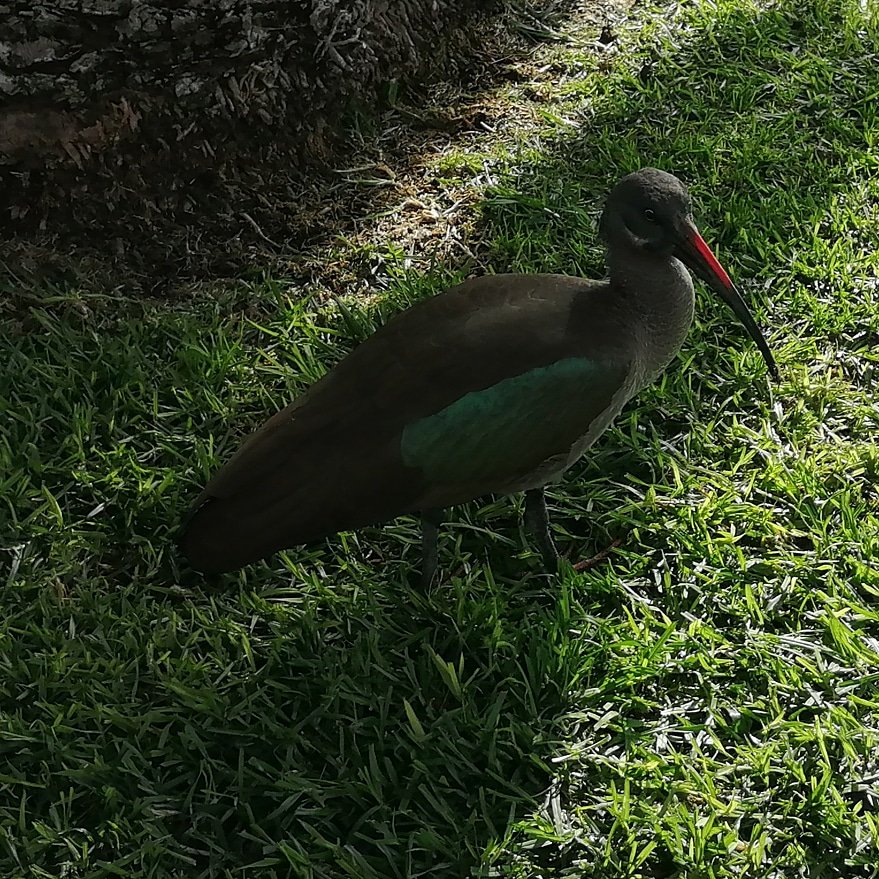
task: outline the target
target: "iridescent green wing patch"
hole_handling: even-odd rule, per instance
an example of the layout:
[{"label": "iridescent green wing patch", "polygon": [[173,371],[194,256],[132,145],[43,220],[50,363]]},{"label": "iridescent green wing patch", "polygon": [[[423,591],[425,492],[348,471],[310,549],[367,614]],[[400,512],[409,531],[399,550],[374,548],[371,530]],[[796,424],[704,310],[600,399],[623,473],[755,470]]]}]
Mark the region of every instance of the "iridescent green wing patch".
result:
[{"label": "iridescent green wing patch", "polygon": [[512,476],[566,451],[587,432],[592,421],[606,409],[625,380],[626,366],[582,358],[567,358],[504,380],[488,388],[466,394],[442,410],[406,425],[401,438],[401,453],[405,465],[420,469],[429,480],[438,484],[468,483]]}]

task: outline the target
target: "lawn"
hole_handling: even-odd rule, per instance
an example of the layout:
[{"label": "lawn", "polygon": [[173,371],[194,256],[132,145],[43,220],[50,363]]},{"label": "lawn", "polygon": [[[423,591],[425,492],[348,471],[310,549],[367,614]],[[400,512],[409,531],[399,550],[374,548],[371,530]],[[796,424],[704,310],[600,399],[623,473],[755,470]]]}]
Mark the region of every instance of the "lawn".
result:
[{"label": "lawn", "polygon": [[[45,300],[7,319],[0,345],[0,860],[2,877],[402,878],[407,877],[866,877],[879,875],[879,496],[875,366],[879,355],[879,16],[868,4],[850,0],[698,1],[640,8],[608,52],[595,53],[591,32],[552,50],[556,87],[536,129],[489,157],[493,173],[479,208],[480,257],[496,270],[602,272],[594,224],[603,194],[621,173],[652,163],[689,180],[702,232],[745,292],[775,349],[784,380],[771,387],[756,349],[721,304],[702,289],[691,339],[663,379],[633,402],[589,456],[550,495],[560,548],[581,559],[622,541],[603,564],[548,579],[518,523],[521,499],[497,498],[449,512],[439,548],[444,582],[427,595],[418,591],[419,530],[411,518],[293,551],[211,583],[178,566],[174,530],[198,487],[248,430],[337,361],[377,320],[461,276],[465,264],[415,272],[389,242],[386,290],[368,309],[349,297],[345,314],[321,292],[276,275],[175,302],[145,301],[83,289],[42,291]],[[486,158],[461,155],[443,170],[457,184],[482,171]]]}]

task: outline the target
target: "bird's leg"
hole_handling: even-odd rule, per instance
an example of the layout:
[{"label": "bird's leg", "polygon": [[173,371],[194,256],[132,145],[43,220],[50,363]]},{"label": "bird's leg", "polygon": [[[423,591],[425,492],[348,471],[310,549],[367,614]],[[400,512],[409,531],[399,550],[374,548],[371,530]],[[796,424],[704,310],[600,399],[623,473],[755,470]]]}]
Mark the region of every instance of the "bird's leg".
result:
[{"label": "bird's leg", "polygon": [[548,573],[554,573],[558,566],[558,553],[551,536],[547,509],[545,500],[544,487],[525,491],[525,512],[524,516],[526,528],[535,535]]},{"label": "bird's leg", "polygon": [[422,531],[422,575],[421,580],[422,586],[425,590],[430,588],[436,574],[438,559],[438,529],[442,519],[443,511],[439,509],[434,509],[421,512]]}]

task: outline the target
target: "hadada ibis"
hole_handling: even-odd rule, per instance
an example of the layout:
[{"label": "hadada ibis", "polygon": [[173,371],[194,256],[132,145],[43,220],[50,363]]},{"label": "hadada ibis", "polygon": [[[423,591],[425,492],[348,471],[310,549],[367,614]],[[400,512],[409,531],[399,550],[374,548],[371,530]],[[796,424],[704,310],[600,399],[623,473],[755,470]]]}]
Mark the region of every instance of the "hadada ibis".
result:
[{"label": "hadada ibis", "polygon": [[686,186],[671,174],[648,167],[623,177],[609,194],[599,226],[607,248],[608,279],[599,281],[554,274],[501,274],[474,278],[417,304],[390,320],[289,406],[269,419],[208,482],[183,530],[182,549],[194,567],[204,572],[230,572],[280,550],[410,513],[421,514],[423,529],[423,580],[429,585],[437,565],[437,530],[443,509],[491,493],[526,492],[525,523],[534,533],[548,568],[557,564],[544,498],[544,485],[560,476],[600,437],[630,398],[663,371],[682,345],[694,315],[694,290],[687,266],[730,306],[759,348],[773,377],[779,376],[771,351],[743,299],[696,229]]}]

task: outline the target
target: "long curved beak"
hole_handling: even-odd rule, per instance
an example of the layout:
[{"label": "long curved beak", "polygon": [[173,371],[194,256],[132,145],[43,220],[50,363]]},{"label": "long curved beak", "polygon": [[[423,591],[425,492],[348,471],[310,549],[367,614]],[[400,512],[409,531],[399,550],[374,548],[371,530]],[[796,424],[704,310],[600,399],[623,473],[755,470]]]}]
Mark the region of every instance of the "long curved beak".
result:
[{"label": "long curved beak", "polygon": [[675,249],[675,255],[714,290],[733,311],[757,345],[773,378],[779,381],[780,375],[772,353],[760,329],[739,292],[694,225],[686,223],[681,230],[680,238]]}]

